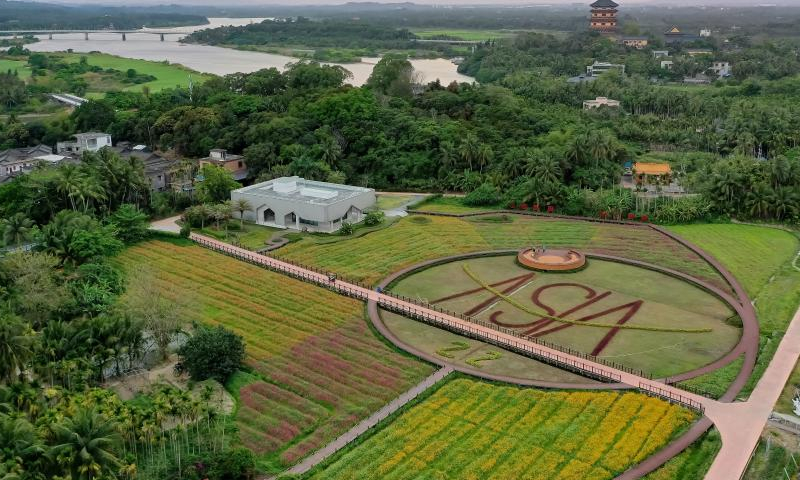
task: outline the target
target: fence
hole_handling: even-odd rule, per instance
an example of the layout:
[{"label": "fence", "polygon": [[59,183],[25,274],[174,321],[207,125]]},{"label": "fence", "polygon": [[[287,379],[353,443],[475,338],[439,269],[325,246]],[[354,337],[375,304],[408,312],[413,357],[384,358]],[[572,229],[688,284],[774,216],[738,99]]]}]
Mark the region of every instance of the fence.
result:
[{"label": "fence", "polygon": [[679,394],[674,391],[659,387],[655,385],[640,382],[638,387],[641,392],[651,396],[658,397],[671,403],[679,404],[703,414],[705,411],[705,407],[699,402],[687,396]]}]

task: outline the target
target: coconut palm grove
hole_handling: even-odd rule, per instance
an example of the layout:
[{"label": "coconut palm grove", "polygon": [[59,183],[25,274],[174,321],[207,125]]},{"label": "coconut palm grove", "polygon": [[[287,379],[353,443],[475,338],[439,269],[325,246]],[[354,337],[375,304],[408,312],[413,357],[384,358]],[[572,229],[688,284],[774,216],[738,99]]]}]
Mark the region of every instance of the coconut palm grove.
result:
[{"label": "coconut palm grove", "polygon": [[[0,480],[742,480],[794,479],[800,475],[800,128],[800,7],[788,3],[757,7],[716,3],[709,7],[600,1],[546,6],[374,4],[317,5],[117,6],[0,1]],[[202,51],[207,61],[183,66],[169,56]],[[244,54],[252,69],[234,62]]]}]

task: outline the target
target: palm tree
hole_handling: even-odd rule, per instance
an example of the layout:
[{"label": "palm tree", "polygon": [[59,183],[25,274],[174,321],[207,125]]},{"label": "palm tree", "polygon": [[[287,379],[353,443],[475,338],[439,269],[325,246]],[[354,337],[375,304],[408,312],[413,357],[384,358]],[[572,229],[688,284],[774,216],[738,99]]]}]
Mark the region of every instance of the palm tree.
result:
[{"label": "palm tree", "polygon": [[478,155],[479,145],[477,137],[470,133],[464,139],[459,147],[459,155],[463,161],[467,163],[469,169],[472,170],[473,166],[473,162],[477,159]]},{"label": "palm tree", "polygon": [[746,203],[751,215],[762,219],[767,217],[774,201],[774,191],[765,184],[757,184],[746,195]]},{"label": "palm tree", "polygon": [[240,230],[244,229],[243,228],[243,215],[245,211],[252,211],[253,208],[251,203],[247,199],[241,198],[233,202],[233,208],[240,213]]},{"label": "palm tree", "polygon": [[[6,458],[16,462],[19,467],[26,465],[33,471],[32,464],[42,457],[44,452],[44,448],[37,434],[36,430],[26,417],[17,418],[0,414],[0,445],[4,445],[4,453]],[[4,479],[9,477],[0,476]]]},{"label": "palm tree", "polygon": [[201,223],[201,230],[204,229],[204,224],[206,219],[210,217],[212,213],[211,209],[208,205],[204,204],[200,204],[195,207],[198,216],[199,216]]},{"label": "palm tree", "polygon": [[22,213],[18,213],[3,221],[3,240],[6,245],[12,245],[18,247],[23,243],[30,239],[34,223]]},{"label": "palm tree", "polygon": [[494,157],[494,153],[490,145],[482,144],[478,147],[475,158],[477,162],[479,167],[479,171],[482,173],[485,166],[491,162]]},{"label": "palm tree", "polygon": [[211,216],[215,221],[216,225],[216,229],[219,230],[220,226],[220,222],[225,221],[226,234],[227,232],[227,222],[231,217],[233,208],[229,201],[227,201],[222,203],[212,206],[210,210]]},{"label": "palm tree", "polygon": [[76,211],[75,198],[81,178],[80,172],[77,166],[72,164],[67,164],[58,169],[57,190],[65,196],[65,197],[70,203],[72,209]]},{"label": "palm tree", "polygon": [[16,317],[6,313],[0,317],[0,380],[7,381],[12,380],[14,376],[24,371],[27,362],[31,355],[31,337],[26,334],[26,326],[21,320]]},{"label": "palm tree", "polygon": [[342,154],[342,148],[334,137],[326,137],[320,145],[321,160],[332,168],[333,168],[341,156]]},{"label": "palm tree", "polygon": [[62,422],[54,424],[50,427],[53,435],[53,445],[50,450],[50,456],[59,464],[69,472],[72,480],[88,480],[108,476],[113,478],[121,463],[117,455],[117,448],[122,440],[114,423],[93,409],[79,409],[75,415],[65,418]]}]

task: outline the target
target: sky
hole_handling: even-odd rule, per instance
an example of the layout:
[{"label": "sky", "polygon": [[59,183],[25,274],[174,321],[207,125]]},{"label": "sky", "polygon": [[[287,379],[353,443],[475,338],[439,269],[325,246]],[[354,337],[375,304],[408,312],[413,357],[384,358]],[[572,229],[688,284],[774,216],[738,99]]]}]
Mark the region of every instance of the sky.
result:
[{"label": "sky", "polygon": [[[769,0],[756,2],[749,0],[615,0],[622,5],[682,6],[746,6],[769,5],[800,6],[800,0]],[[511,5],[517,6],[522,5],[588,5],[592,0],[579,1],[573,0],[476,0],[414,0],[413,3],[424,5],[490,5],[494,6]],[[287,5],[291,6],[304,5],[333,5],[346,3],[342,0],[227,0],[224,6],[230,6]],[[133,4],[137,6],[168,4],[185,6],[198,5],[223,7],[219,0],[138,0]],[[130,0],[42,0],[49,3],[105,5],[124,6],[133,6]],[[372,3],[400,3],[396,0],[372,0]]]}]

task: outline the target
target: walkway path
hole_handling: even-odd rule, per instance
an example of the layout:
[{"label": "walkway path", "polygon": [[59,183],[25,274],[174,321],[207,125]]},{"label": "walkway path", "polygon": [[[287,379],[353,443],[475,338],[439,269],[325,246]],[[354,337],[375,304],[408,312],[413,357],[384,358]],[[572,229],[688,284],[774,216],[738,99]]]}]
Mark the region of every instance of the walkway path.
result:
[{"label": "walkway path", "polygon": [[755,449],[772,410],[792,372],[800,356],[800,309],[798,309],[767,369],[759,381],[747,402],[730,404],[714,419],[715,425],[720,432],[723,444],[705,478],[707,480],[724,480],[739,479],[747,467],[751,454]]},{"label": "walkway path", "polygon": [[440,369],[409,390],[404,393],[382,408],[350,429],[335,440],[306,458],[288,470],[284,474],[300,475],[316,466],[391,415],[442,380],[454,370],[449,367],[445,367]]},{"label": "walkway path", "polygon": [[331,289],[345,295],[376,303],[382,308],[431,323],[448,330],[500,346],[567,369],[577,370],[588,376],[618,383],[623,383],[649,394],[685,404],[704,412],[705,416],[689,430],[697,435],[683,435],[657,454],[658,458],[652,457],[619,476],[620,480],[639,478],[663,463],[665,457],[670,458],[685,448],[713,423],[720,432],[723,446],[705,480],[735,480],[741,477],[771,410],[800,354],[800,311],[794,318],[769,368],[748,401],[743,403],[725,403],[684,391],[679,388],[588,360],[580,356],[572,355],[502,331],[412,303],[365,287],[341,281],[332,282],[326,272],[312,270],[262,255],[207,237],[192,233],[191,239],[204,246],[293,277]]},{"label": "walkway path", "polygon": [[174,233],[180,233],[180,225],[177,224],[177,221],[181,219],[180,215],[150,222],[150,229],[154,230],[167,232]]}]

